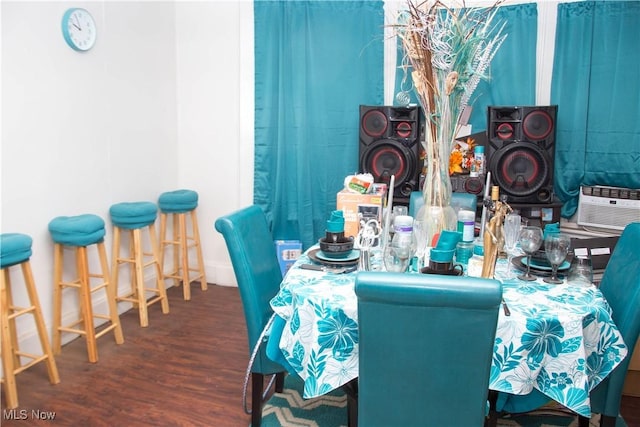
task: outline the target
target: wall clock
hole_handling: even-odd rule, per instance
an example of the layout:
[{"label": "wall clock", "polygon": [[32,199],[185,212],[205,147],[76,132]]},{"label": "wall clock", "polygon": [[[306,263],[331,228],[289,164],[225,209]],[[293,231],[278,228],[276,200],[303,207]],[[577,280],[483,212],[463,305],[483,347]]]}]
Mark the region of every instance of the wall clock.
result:
[{"label": "wall clock", "polygon": [[64,14],[62,20],[62,33],[67,44],[73,49],[77,51],[86,51],[92,48],[96,41],[97,31],[95,22],[92,16],[87,10],[80,8],[69,8]]}]

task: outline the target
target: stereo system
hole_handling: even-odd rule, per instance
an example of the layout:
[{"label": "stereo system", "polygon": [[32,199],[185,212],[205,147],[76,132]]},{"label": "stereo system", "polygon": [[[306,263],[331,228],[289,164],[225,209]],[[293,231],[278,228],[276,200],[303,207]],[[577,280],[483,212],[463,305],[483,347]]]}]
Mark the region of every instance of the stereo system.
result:
[{"label": "stereo system", "polygon": [[485,181],[486,177],[482,174],[472,178],[469,174],[455,174],[450,176],[452,191],[455,192],[459,192],[472,194],[479,195],[479,200],[481,200],[483,196]]},{"label": "stereo system", "polygon": [[392,106],[372,106],[360,105],[359,148],[359,172],[372,174],[375,182],[380,182],[389,184],[391,175],[395,176],[393,204],[407,204],[412,191],[419,191],[419,182],[424,163],[424,156],[421,143],[423,122],[421,108],[417,106],[404,107]]},{"label": "stereo system", "polygon": [[500,186],[501,194],[506,194],[508,202],[521,203],[550,203],[553,199],[553,182],[557,106],[488,106],[488,115],[487,130],[488,142],[485,152],[487,160],[487,170],[491,172],[493,184]]}]

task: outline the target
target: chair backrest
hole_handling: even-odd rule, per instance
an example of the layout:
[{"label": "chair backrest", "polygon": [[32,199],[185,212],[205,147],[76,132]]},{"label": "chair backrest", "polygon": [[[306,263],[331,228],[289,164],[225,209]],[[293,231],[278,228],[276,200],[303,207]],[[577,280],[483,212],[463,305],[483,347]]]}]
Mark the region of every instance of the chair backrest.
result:
[{"label": "chair backrest", "polygon": [[[224,237],[236,278],[243,306],[247,326],[250,352],[256,343],[273,312],[268,302],[277,294],[282,278],[274,242],[264,213],[260,207],[253,205],[219,218],[215,222],[215,227]],[[269,361],[263,347],[256,357],[252,371],[267,374],[282,371],[282,366]]]},{"label": "chair backrest", "polygon": [[640,221],[626,225],[618,241],[607,265],[600,284],[600,289],[612,310],[612,318],[619,330],[629,350],[629,354],[613,372],[591,392],[592,411],[616,418],[619,412],[622,392],[627,371],[633,350],[640,334],[640,256],[638,252],[638,242],[640,242]]},{"label": "chair backrest", "polygon": [[[454,192],[451,199],[451,205],[456,212],[461,209],[470,210],[476,213],[477,207],[477,197],[475,194]],[[408,212],[409,210],[409,215],[415,217],[419,210],[424,204],[424,197],[422,191],[413,191],[410,195]]]},{"label": "chair backrest", "polygon": [[357,275],[355,289],[358,299],[359,355],[358,414],[360,426],[414,426],[421,425],[444,426],[481,426],[485,417],[494,341],[502,294],[501,284],[498,280],[467,277],[377,272],[362,272]]}]

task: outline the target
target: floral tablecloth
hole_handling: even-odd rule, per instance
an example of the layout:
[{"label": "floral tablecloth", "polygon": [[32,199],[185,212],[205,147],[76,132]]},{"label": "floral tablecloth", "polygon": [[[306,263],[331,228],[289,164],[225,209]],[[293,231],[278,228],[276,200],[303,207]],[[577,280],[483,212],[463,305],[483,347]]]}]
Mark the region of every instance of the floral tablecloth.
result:
[{"label": "floral tablecloth", "polygon": [[[596,286],[550,285],[542,281],[528,282],[507,278],[506,261],[500,260],[496,269],[496,277],[503,282],[503,295],[512,314],[506,317],[500,309],[490,381],[490,389],[525,396],[534,388],[581,415],[590,416],[590,405],[588,392],[616,367],[627,354],[627,348],[611,318],[608,304]],[[304,398],[316,397],[337,388],[358,377],[358,345],[357,298],[354,291],[355,273],[336,274],[300,269],[298,265],[311,262],[304,253],[284,278],[280,291],[271,301],[271,305],[277,315],[284,319],[279,346],[283,356],[305,383]]]}]

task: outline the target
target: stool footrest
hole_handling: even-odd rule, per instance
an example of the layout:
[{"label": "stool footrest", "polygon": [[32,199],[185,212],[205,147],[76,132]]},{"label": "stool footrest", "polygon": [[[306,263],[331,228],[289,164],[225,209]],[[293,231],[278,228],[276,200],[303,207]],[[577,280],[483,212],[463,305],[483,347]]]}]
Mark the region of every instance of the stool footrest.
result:
[{"label": "stool footrest", "polygon": [[[125,301],[134,303],[138,304],[139,303],[139,299],[133,294],[129,294],[129,295],[120,296],[116,297],[116,300],[121,301]],[[144,288],[144,291],[148,292],[152,292],[159,295],[159,291],[155,288]],[[150,299],[146,300],[147,305],[151,305]],[[150,298],[160,298],[162,297],[158,295],[156,296]]]},{"label": "stool footrest", "polygon": [[[117,260],[118,264],[125,263],[135,264],[135,259],[131,258],[118,258]],[[146,268],[156,263],[155,259],[147,262],[143,262],[142,267],[142,268]],[[145,256],[149,256],[152,254],[145,254]]]},{"label": "stool footrest", "polygon": [[[83,329],[78,329],[70,327],[73,325],[69,325],[67,326],[62,326],[58,328],[59,331],[73,333],[81,335],[85,335],[88,333]],[[80,321],[75,324],[80,323],[82,323]]]},{"label": "stool footrest", "polygon": [[48,358],[48,355],[46,354],[38,356],[28,353],[20,352],[16,352],[16,355],[32,359],[31,361],[14,369],[14,375],[24,371],[38,363]]},{"label": "stool footrest", "polygon": [[79,288],[81,286],[81,282],[80,279],[77,279],[71,282],[60,282],[59,285],[61,288],[68,287]]},{"label": "stool footrest", "polygon": [[146,301],[147,306],[149,306],[155,303],[163,300],[163,297],[161,296],[157,296],[151,298]]},{"label": "stool footrest", "polygon": [[133,296],[118,296],[120,297],[116,297],[116,301],[120,302],[121,301],[130,302],[136,304],[138,303],[138,299]]},{"label": "stool footrest", "polygon": [[9,309],[13,312],[12,313],[8,315],[8,319],[10,320],[22,315],[25,314],[32,312],[35,310],[35,306],[26,307],[22,307],[14,306]]},{"label": "stool footrest", "polygon": [[108,286],[109,284],[108,282],[104,282],[102,283],[97,285],[90,289],[90,292],[93,293]]},{"label": "stool footrest", "polygon": [[[165,273],[164,277],[172,279],[180,280],[184,279],[182,275],[173,273],[174,274],[167,274]],[[198,279],[203,279],[203,275],[201,274],[197,274],[199,275],[191,276],[188,279],[188,283],[192,283]],[[189,272],[197,272],[199,273],[199,270],[195,269],[189,269]]]},{"label": "stool footrest", "polygon": [[[112,324],[105,328],[99,332],[95,334],[96,339],[100,338],[101,337],[107,333],[111,331],[117,327],[117,325],[112,323]],[[108,320],[108,317],[107,318]]]}]

